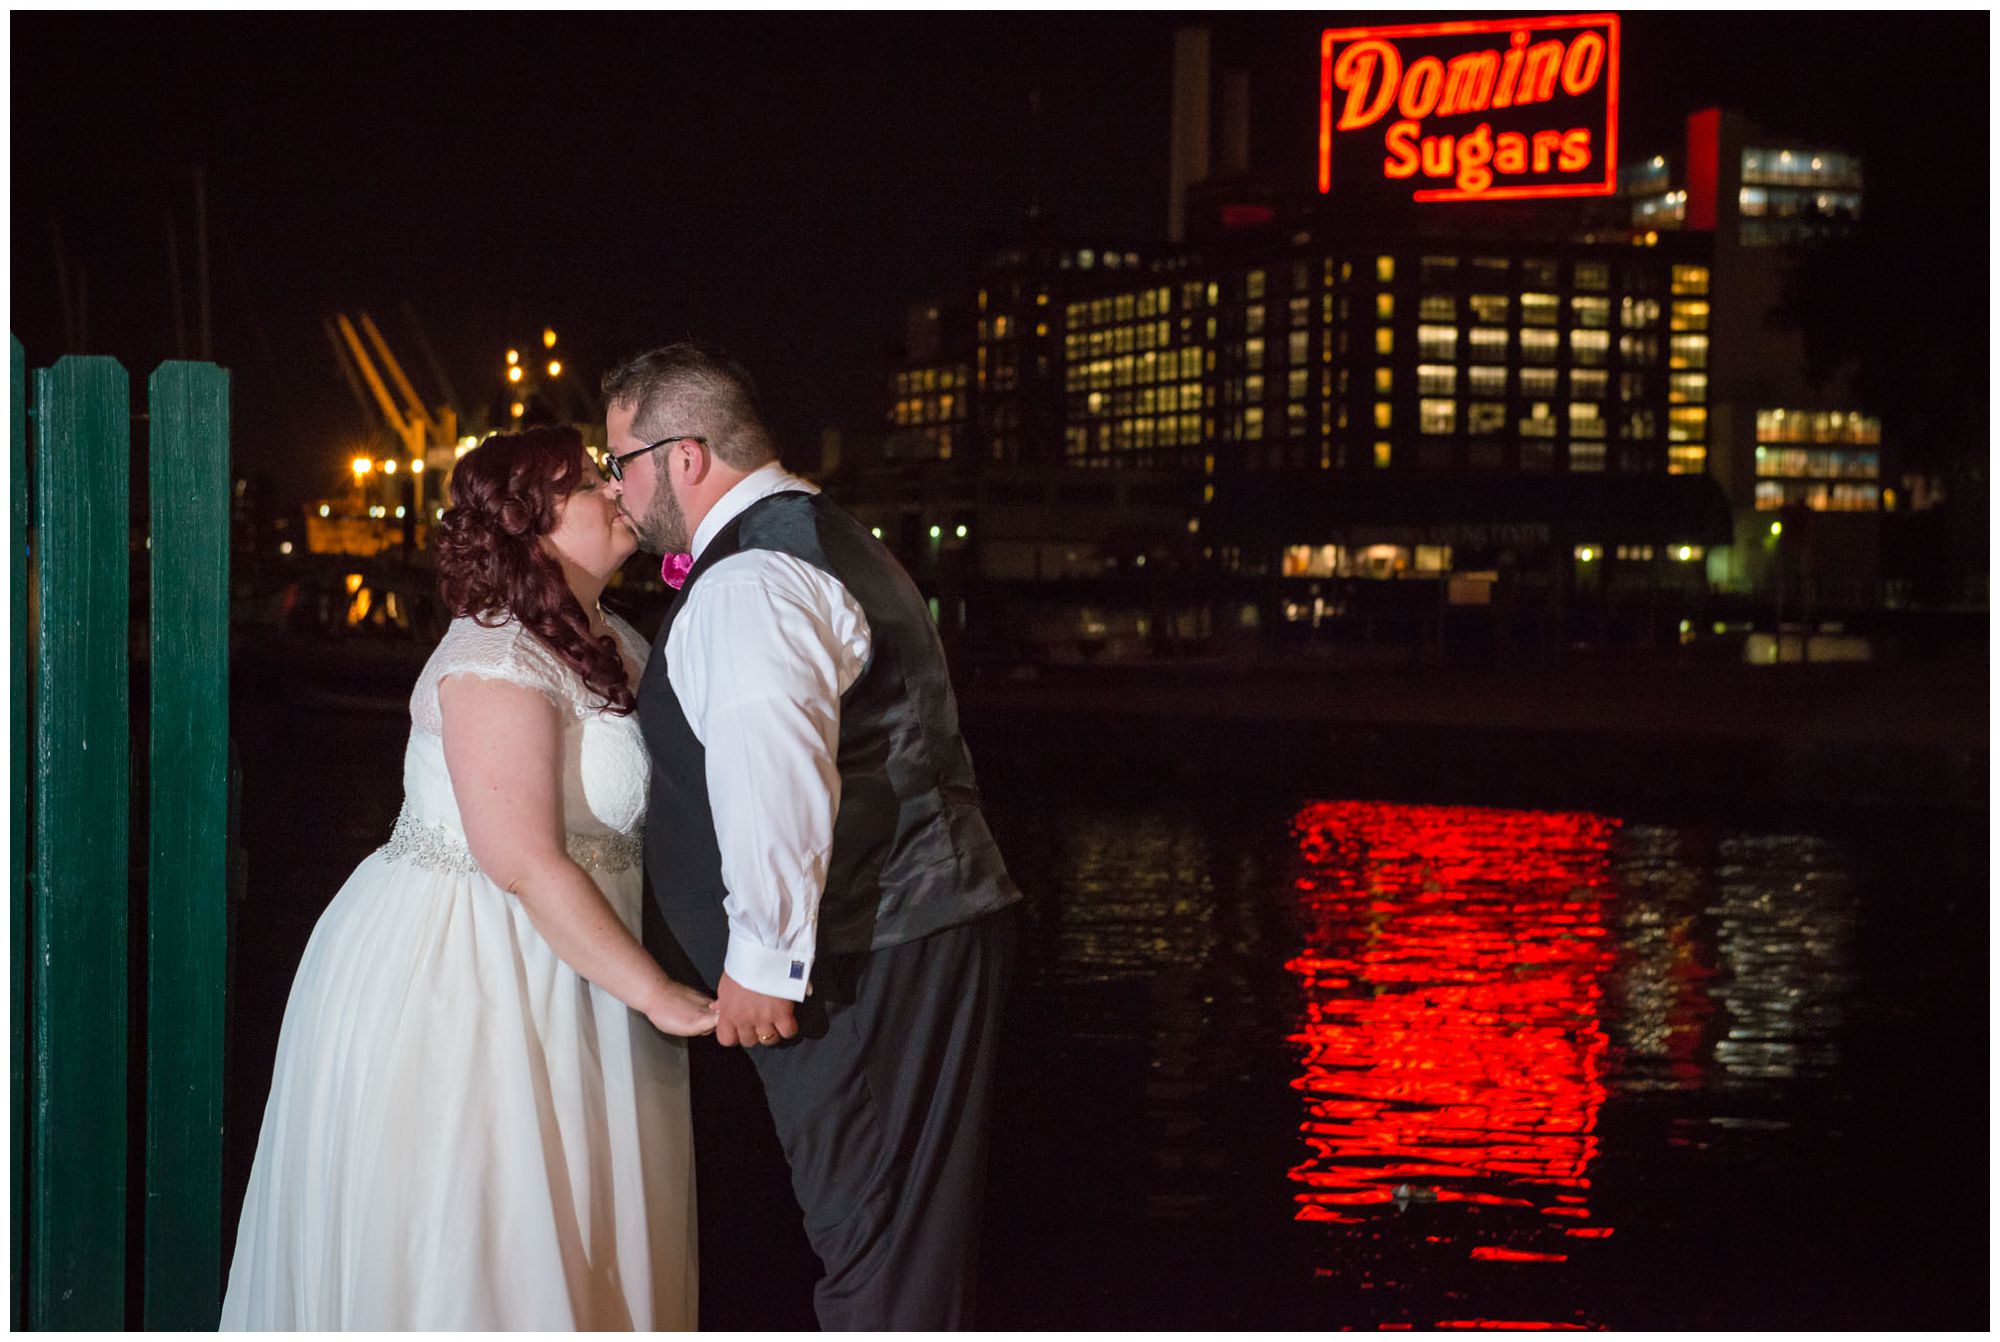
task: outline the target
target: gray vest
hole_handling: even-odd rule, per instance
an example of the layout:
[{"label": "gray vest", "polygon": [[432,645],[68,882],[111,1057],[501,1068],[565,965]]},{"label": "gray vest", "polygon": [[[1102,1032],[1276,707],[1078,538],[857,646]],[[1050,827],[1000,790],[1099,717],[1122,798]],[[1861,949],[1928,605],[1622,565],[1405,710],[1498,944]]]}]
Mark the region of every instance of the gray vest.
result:
[{"label": "gray vest", "polygon": [[759,548],[789,554],[829,574],[849,590],[867,618],[871,644],[869,664],[841,699],[837,760],[841,788],[826,886],[819,912],[815,952],[821,957],[901,944],[986,915],[1020,899],[984,818],[942,650],[922,595],[891,554],[854,519],[820,495],[789,490],[760,499],[727,525],[705,548],[664,620],[640,689],[640,718],[653,766],[645,843],[647,874],[663,912],[719,907],[726,893],[706,782],[705,755],[665,674],[665,647],[673,623],[705,573],[728,555]]}]

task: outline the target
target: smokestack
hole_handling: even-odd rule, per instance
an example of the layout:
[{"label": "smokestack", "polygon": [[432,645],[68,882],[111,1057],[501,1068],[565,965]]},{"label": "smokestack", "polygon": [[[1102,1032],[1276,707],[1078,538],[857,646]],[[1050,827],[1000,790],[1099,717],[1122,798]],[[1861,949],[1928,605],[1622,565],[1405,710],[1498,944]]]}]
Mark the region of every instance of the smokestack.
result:
[{"label": "smokestack", "polygon": [[1175,32],[1168,223],[1169,240],[1177,244],[1185,239],[1185,194],[1190,187],[1207,179],[1209,172],[1210,84],[1209,33],[1205,28],[1189,27]]},{"label": "smokestack", "polygon": [[1219,175],[1226,177],[1247,175],[1249,168],[1249,88],[1247,71],[1231,70],[1223,73],[1221,79],[1221,116],[1219,154]]}]

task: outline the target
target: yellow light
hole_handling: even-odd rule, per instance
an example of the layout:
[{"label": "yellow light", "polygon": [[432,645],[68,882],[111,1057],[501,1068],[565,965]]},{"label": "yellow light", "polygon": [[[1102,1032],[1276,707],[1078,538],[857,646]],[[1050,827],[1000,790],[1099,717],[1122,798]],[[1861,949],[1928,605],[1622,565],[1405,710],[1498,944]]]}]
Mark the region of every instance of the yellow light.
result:
[{"label": "yellow light", "polygon": [[385,474],[394,475],[396,472],[398,464],[396,460],[392,458],[386,459],[382,462],[382,468]]},{"label": "yellow light", "polygon": [[409,468],[413,475],[420,475],[424,472],[425,464],[422,459],[412,459]]},{"label": "yellow light", "polygon": [[509,368],[507,375],[510,382],[517,383],[521,381],[523,374],[522,368],[517,365]]},{"label": "yellow light", "polygon": [[512,402],[511,411],[512,418],[521,418],[525,412],[525,406],[521,401]]},{"label": "yellow light", "polygon": [[363,581],[362,575],[355,573],[350,573],[345,576],[345,583],[346,591],[351,595],[359,591]]},{"label": "yellow light", "polygon": [[1690,561],[1693,553],[1691,548],[1687,546],[1681,546],[1678,552],[1679,558],[1683,561]]},{"label": "yellow light", "polygon": [[955,535],[959,539],[963,539],[967,537],[968,533],[968,526],[961,524],[956,527]]},{"label": "yellow light", "polygon": [[558,360],[551,360],[547,367],[548,374],[551,378],[560,376],[562,369],[562,363]]},{"label": "yellow light", "polygon": [[519,352],[514,349],[508,349],[506,356],[506,363],[511,366],[519,363]]},{"label": "yellow light", "polygon": [[1591,547],[1584,547],[1578,553],[1579,561],[1587,563],[1592,562],[1596,557],[1596,552]]},{"label": "yellow light", "polygon": [[282,555],[289,555],[293,553],[294,547],[292,541],[284,541],[279,545],[279,550]]},{"label": "yellow light", "polygon": [[1773,521],[1770,526],[1770,534],[1774,537],[1782,536],[1782,523],[1778,521]]},{"label": "yellow light", "polygon": [[400,519],[404,518],[406,514],[406,510],[404,506],[398,505],[395,510],[395,514],[396,518]]},{"label": "yellow light", "polygon": [[330,514],[330,507],[323,503],[318,507],[318,515],[322,518],[327,518]]},{"label": "yellow light", "polygon": [[873,527],[870,532],[876,540],[881,540],[883,533],[881,527]]},{"label": "yellow light", "polygon": [[545,328],[542,334],[542,340],[545,348],[552,348],[557,342],[557,333],[551,328]]},{"label": "yellow light", "polygon": [[942,530],[940,526],[934,525],[930,529],[929,535],[934,541],[940,539],[942,534]]},{"label": "yellow light", "polygon": [[367,475],[373,468],[373,463],[369,457],[361,456],[353,459],[351,466],[353,472],[357,478]]}]

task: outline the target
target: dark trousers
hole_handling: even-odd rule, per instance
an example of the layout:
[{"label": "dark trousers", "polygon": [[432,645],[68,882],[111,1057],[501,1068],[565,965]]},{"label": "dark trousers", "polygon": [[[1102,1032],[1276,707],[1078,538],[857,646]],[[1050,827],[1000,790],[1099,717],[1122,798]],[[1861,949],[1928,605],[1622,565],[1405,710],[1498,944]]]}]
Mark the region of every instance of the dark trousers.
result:
[{"label": "dark trousers", "polygon": [[[931,1330],[969,1327],[971,1320],[999,1018],[1017,938],[1017,910],[1011,909],[904,944],[850,957],[824,956],[815,964],[814,993],[799,1008],[800,1035],[780,1046],[750,1048],[788,1161],[808,1240],[825,1268],[813,1298],[821,1327],[830,1330]],[[720,909],[665,911],[666,922],[689,964],[711,988],[719,979],[727,946],[727,922]]]}]

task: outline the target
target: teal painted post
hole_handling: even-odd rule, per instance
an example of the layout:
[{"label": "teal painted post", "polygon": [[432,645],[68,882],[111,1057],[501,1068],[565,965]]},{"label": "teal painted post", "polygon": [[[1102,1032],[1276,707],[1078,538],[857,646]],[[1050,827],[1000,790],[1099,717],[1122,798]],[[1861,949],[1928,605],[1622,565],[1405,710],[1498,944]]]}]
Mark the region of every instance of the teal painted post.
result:
[{"label": "teal painted post", "polygon": [[28,737],[29,562],[28,558],[29,512],[25,357],[19,340],[11,340],[11,548],[9,556],[11,611],[11,733],[10,914],[11,1038],[11,1232],[10,1331],[25,1327],[25,1215],[26,1182],[25,1137],[29,1120],[26,1105],[26,1069],[28,946],[27,926],[28,784],[27,762],[32,751]]},{"label": "teal painted post", "polygon": [[36,638],[31,1022],[28,1325],[32,1329],[120,1329],[124,1328],[127,1138],[127,941],[130,750],[127,630],[129,619],[129,381],[113,358],[71,356],[35,374],[35,509],[39,599]]},{"label": "teal painted post", "polygon": [[226,848],[230,490],[228,373],[212,364],[168,362],[150,380],[151,646],[150,842],[147,916],[148,966],[144,1325],[149,1330],[211,1330],[219,1320],[220,1284],[223,1045],[229,874]]}]

